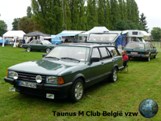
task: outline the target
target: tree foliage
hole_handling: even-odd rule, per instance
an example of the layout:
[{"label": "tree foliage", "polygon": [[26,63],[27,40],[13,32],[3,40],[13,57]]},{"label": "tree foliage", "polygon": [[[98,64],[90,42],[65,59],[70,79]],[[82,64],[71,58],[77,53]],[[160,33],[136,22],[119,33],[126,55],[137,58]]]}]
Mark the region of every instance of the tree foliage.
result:
[{"label": "tree foliage", "polygon": [[18,28],[20,30],[22,30],[26,33],[33,32],[31,31],[41,30],[41,29],[33,19],[34,18],[26,17],[28,16],[21,18],[19,19]]},{"label": "tree foliage", "polygon": [[32,10],[30,6],[28,6],[27,9],[27,17],[31,18],[32,16]]},{"label": "tree foliage", "polygon": [[96,0],[88,0],[87,5],[87,23],[86,27],[87,25],[87,30],[93,28],[93,27],[98,25],[97,12],[96,4]]},{"label": "tree foliage", "polygon": [[12,23],[12,30],[18,30],[19,29],[18,26],[20,19],[21,18],[15,18]]},{"label": "tree foliage", "polygon": [[144,14],[143,12],[140,16],[140,25],[141,29],[142,29],[148,32],[148,29],[145,15]]},{"label": "tree foliage", "polygon": [[7,27],[6,23],[2,20],[0,20],[0,36],[1,36],[7,31]]},{"label": "tree foliage", "polygon": [[[35,26],[33,27],[27,27],[25,31],[31,31],[37,29],[43,32],[50,34],[55,34],[60,32],[63,30],[88,30],[94,27],[95,26],[106,26],[108,29],[113,30],[137,29],[142,29],[146,30],[146,17],[142,15],[139,18],[139,13],[137,5],[135,1],[136,0],[31,0],[32,2],[32,6],[27,8],[27,18],[23,18],[24,22],[21,20],[19,24],[19,28],[24,29],[26,28],[21,26],[30,25]],[[14,25],[16,25],[16,21],[14,21]]]},{"label": "tree foliage", "polygon": [[161,28],[157,27],[154,27],[151,32],[152,37],[154,41],[160,41],[161,39]]}]

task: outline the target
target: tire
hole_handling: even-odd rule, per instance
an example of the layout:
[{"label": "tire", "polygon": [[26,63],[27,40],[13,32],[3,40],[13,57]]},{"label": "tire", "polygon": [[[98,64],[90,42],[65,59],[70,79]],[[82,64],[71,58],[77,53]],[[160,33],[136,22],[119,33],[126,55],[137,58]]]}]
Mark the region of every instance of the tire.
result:
[{"label": "tire", "polygon": [[76,102],[82,99],[84,92],[84,85],[82,80],[81,79],[77,79],[72,86],[70,93],[70,98],[72,102]]},{"label": "tire", "polygon": [[49,53],[50,51],[50,49],[48,47],[46,50],[46,53]]},{"label": "tire", "polygon": [[31,52],[31,48],[29,46],[26,50],[27,52]]},{"label": "tire", "polygon": [[118,78],[117,71],[117,69],[115,67],[112,71],[112,74],[110,76],[110,81],[112,82],[116,82]]}]

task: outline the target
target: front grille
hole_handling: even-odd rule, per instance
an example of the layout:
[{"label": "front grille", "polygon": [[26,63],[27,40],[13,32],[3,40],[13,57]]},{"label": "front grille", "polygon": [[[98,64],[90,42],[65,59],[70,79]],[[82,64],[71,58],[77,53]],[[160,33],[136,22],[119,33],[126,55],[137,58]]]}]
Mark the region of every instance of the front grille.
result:
[{"label": "front grille", "polygon": [[42,77],[42,82],[45,82],[46,78],[46,76],[44,75],[38,74],[28,73],[18,72],[18,80],[23,81],[36,82],[36,80],[35,79],[37,75],[41,75]]}]

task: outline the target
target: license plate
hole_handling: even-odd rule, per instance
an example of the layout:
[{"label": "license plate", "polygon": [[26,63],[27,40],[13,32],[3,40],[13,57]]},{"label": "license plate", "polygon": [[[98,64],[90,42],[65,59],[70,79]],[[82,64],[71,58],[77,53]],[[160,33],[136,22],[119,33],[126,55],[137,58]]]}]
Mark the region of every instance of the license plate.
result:
[{"label": "license plate", "polygon": [[50,99],[54,99],[55,97],[55,95],[53,94],[47,93],[46,96],[46,98]]},{"label": "license plate", "polygon": [[36,88],[36,83],[23,81],[19,81],[19,84],[17,85],[24,87],[32,88]]},{"label": "license plate", "polygon": [[137,52],[131,52],[131,54],[136,55],[139,53]]}]

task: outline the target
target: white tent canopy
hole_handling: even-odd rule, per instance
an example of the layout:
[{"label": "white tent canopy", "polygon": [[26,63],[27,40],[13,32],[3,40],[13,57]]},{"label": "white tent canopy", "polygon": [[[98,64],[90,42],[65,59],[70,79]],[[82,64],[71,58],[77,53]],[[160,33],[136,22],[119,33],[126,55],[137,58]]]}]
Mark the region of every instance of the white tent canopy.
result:
[{"label": "white tent canopy", "polygon": [[24,38],[24,36],[26,33],[21,30],[10,30],[12,31],[7,31],[7,32],[3,34],[3,42],[2,47],[4,47],[4,39],[6,39],[11,38],[15,40],[14,43],[13,47],[16,47],[16,40],[18,39],[19,40]]},{"label": "white tent canopy", "polygon": [[7,32],[3,34],[3,38],[12,38],[23,39],[23,38],[26,33],[25,33],[21,30],[10,30],[12,31],[7,31]]},{"label": "white tent canopy", "polygon": [[80,34],[80,36],[87,36],[91,33],[98,33],[109,32],[109,31],[106,27],[102,26],[98,26],[94,27],[90,30]]}]

